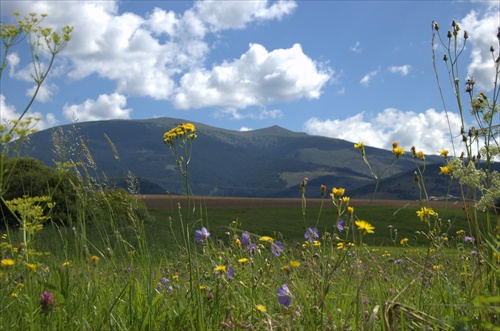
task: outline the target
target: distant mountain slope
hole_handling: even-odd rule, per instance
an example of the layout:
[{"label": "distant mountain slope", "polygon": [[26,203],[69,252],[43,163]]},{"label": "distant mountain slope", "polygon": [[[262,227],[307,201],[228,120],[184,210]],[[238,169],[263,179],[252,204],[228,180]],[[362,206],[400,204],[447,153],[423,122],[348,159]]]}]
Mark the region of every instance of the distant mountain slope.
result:
[{"label": "distant mountain slope", "polygon": [[[348,191],[361,193],[375,183],[357,149],[353,149],[353,143],[338,139],[315,136],[290,131],[277,126],[246,132],[226,130],[194,122],[199,137],[194,141],[192,159],[189,168],[189,179],[195,195],[207,195],[253,197],[296,197],[300,195],[298,186],[304,177],[309,177],[308,192],[318,191],[321,183],[329,187],[345,187]],[[64,131],[62,139],[67,150],[75,149],[72,159],[81,158],[82,151],[74,137],[81,137],[86,143],[98,168],[97,176],[106,176],[117,181],[126,177],[129,171],[141,180],[141,193],[180,193],[180,185],[175,163],[167,145],[163,145],[163,133],[185,121],[171,118],[157,118],[146,120],[116,120],[78,123],[34,133],[25,149],[25,155],[35,157],[52,166],[57,157],[54,151],[53,133]],[[367,147],[366,151],[372,167],[379,174],[396,157],[389,151]],[[396,165],[386,171],[384,178],[400,175],[412,171],[415,165],[411,156],[403,155]],[[113,151],[105,136],[109,137],[119,154],[119,160],[115,159]],[[428,163],[444,161],[436,157],[428,157]]]}]

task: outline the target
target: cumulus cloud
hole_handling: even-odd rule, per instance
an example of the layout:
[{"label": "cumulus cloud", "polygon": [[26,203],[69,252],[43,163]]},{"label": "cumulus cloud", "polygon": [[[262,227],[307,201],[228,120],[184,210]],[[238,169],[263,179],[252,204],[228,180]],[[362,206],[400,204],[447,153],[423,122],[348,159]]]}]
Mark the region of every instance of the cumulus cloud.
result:
[{"label": "cumulus cloud", "polygon": [[[303,126],[303,130],[310,134],[319,135],[342,139],[356,143],[362,141],[369,146],[386,149],[392,149],[392,142],[397,141],[407,152],[413,146],[427,154],[436,154],[438,150],[445,148],[451,151],[452,146],[448,124],[445,112],[439,112],[433,109],[429,109],[422,113],[418,113],[388,108],[372,117],[368,117],[364,112],[342,120],[323,120],[313,117],[306,121]],[[454,140],[459,133],[461,122],[459,114],[447,113]],[[460,146],[459,141],[455,141],[455,146]]]},{"label": "cumulus cloud", "polygon": [[81,104],[75,105],[65,105],[63,108],[63,114],[67,120],[71,120],[75,119],[81,122],[84,121],[94,121],[110,119],[128,119],[131,111],[131,109],[125,109],[127,100],[126,97],[117,93],[110,94],[112,95],[102,94],[96,100],[88,99]]},{"label": "cumulus cloud", "polygon": [[244,126],[240,128],[239,131],[242,132],[252,131],[253,129]]},{"label": "cumulus cloud", "polygon": [[[3,94],[0,94],[0,125],[10,125],[12,120],[18,120],[21,115],[21,112],[18,112],[15,107],[7,103]],[[40,120],[33,123],[33,127],[38,130],[43,130],[54,126],[59,124],[53,113],[48,113],[43,118],[41,112],[28,111],[24,116],[24,118],[29,117],[40,118]]]},{"label": "cumulus cloud", "polygon": [[[74,27],[71,41],[61,56],[67,59],[66,76],[74,80],[80,80],[93,74],[116,83],[116,93],[133,97],[149,97],[159,100],[171,100],[177,108],[185,109],[215,106],[224,108],[231,107],[237,109],[274,102],[305,98],[318,98],[322,86],[330,77],[329,69],[318,69],[318,65],[303,53],[299,44],[289,49],[269,51],[258,45],[254,45],[237,61],[225,61],[210,69],[205,69],[205,61],[210,51],[206,36],[229,29],[242,29],[255,22],[279,20],[293,12],[297,5],[294,0],[271,1],[195,1],[192,7],[181,13],[156,8],[142,16],[131,12],[119,12],[119,1],[81,2],[72,1],[64,2],[38,1],[11,2],[6,4],[5,11],[49,13],[43,24],[59,29],[66,24]],[[18,76],[29,77],[29,71],[17,71]],[[97,114],[87,111],[91,118],[101,118]],[[122,111],[115,114],[123,117]],[[245,69],[244,64],[252,65]]]},{"label": "cumulus cloud", "polygon": [[411,67],[410,65],[404,65],[400,66],[392,66],[387,69],[392,73],[398,73],[402,75],[402,76],[406,76],[409,72]]},{"label": "cumulus cloud", "polygon": [[228,107],[224,108],[218,110],[215,114],[215,118],[227,118],[235,120],[239,120],[247,118],[254,119],[274,119],[278,118],[283,117],[283,113],[280,109],[275,109],[269,110],[265,108],[261,108],[255,109],[251,108],[243,110],[235,109],[237,108]]},{"label": "cumulus cloud", "polygon": [[[489,91],[494,87],[495,71],[495,59],[499,56],[498,41],[496,37],[498,32],[499,22],[499,15],[498,13],[499,7],[498,3],[482,13],[478,11],[472,11],[466,16],[458,22],[462,30],[467,30],[470,38],[468,40],[471,44],[471,61],[467,69],[468,75],[474,77],[477,88]],[[492,45],[495,50],[495,58],[493,58],[490,49]]]},{"label": "cumulus cloud", "polygon": [[181,109],[222,106],[238,109],[275,102],[280,102],[303,98],[315,99],[320,96],[322,86],[330,79],[332,72],[328,69],[321,69],[320,66],[303,53],[301,46],[297,44],[288,49],[279,49],[269,52],[260,44],[250,44],[249,50],[238,59],[231,62],[225,62],[209,70],[201,69],[187,73],[181,78],[179,87],[173,100],[174,105]]}]

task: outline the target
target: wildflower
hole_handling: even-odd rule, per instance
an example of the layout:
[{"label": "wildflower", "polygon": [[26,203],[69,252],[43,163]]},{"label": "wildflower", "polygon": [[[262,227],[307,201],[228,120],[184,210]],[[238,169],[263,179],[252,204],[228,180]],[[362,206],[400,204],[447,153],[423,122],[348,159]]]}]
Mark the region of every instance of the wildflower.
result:
[{"label": "wildflower", "polygon": [[442,265],[434,265],[433,268],[434,270],[438,270],[441,269]]},{"label": "wildflower", "polygon": [[208,288],[206,286],[202,285],[200,285],[199,288],[201,291],[204,291]]},{"label": "wildflower", "polygon": [[416,212],[419,217],[421,221],[427,220],[429,216],[433,216],[437,217],[439,215],[431,208],[423,207],[418,211]]},{"label": "wildflower", "polygon": [[242,258],[237,261],[241,264],[246,264],[244,263],[248,262],[248,258]]},{"label": "wildflower", "polygon": [[67,261],[63,263],[62,266],[63,267],[65,267],[71,265],[72,261]]},{"label": "wildflower", "polygon": [[425,161],[425,157],[423,152],[422,151],[418,151],[420,152],[416,152],[418,153],[415,155],[423,161]]},{"label": "wildflower", "polygon": [[176,281],[178,281],[179,277],[178,275],[174,275],[173,277],[172,275],[172,279]]},{"label": "wildflower", "polygon": [[7,234],[4,233],[4,235],[3,233],[1,239],[6,239],[7,238]]},{"label": "wildflower", "polygon": [[334,196],[338,198],[339,198],[344,195],[345,191],[345,189],[343,188],[338,188],[338,189],[334,187],[332,190],[333,197]]},{"label": "wildflower", "polygon": [[259,312],[266,313],[266,307],[264,305],[260,304],[256,305],[256,308]]},{"label": "wildflower", "polygon": [[343,225],[344,221],[343,219],[339,218],[337,222],[337,225],[336,226],[339,232],[342,232],[344,229]]},{"label": "wildflower", "polygon": [[284,251],[284,247],[282,243],[278,241],[279,242],[273,243],[272,242],[271,249],[272,253],[276,256],[280,256],[282,251]]},{"label": "wildflower", "polygon": [[92,257],[91,255],[91,260],[94,265],[98,265],[97,264],[100,258],[98,256],[94,255]]},{"label": "wildflower", "polygon": [[356,149],[360,149],[360,150],[364,149],[364,142],[360,142],[356,144],[354,144],[354,148]]},{"label": "wildflower", "polygon": [[398,260],[394,260],[393,264],[396,265],[397,265],[403,262],[403,260],[401,259],[396,259]]},{"label": "wildflower", "polygon": [[285,272],[290,273],[291,271],[291,267],[288,265],[286,265],[282,267],[282,271]]},{"label": "wildflower", "polygon": [[195,239],[197,243],[206,244],[208,239],[210,236],[210,232],[204,227],[203,226],[200,230],[196,230],[195,233]]},{"label": "wildflower", "polygon": [[312,242],[316,239],[319,238],[318,231],[318,230],[319,229],[315,228],[308,227],[305,234],[304,235],[305,238]]},{"label": "wildflower", "polygon": [[237,238],[235,241],[235,243],[234,243],[236,247],[240,247],[241,246],[241,242],[240,239]]},{"label": "wildflower", "polygon": [[30,271],[36,272],[36,264],[33,264],[27,263],[26,266]]},{"label": "wildflower", "polygon": [[451,166],[449,165],[444,166],[440,167],[440,171],[439,174],[450,175],[451,173]]},{"label": "wildflower", "polygon": [[493,255],[493,260],[497,261],[498,263],[500,260],[500,254],[496,252],[494,252]]},{"label": "wildflower", "polygon": [[458,235],[461,235],[465,233],[465,231],[461,229],[461,230],[456,231],[457,236]]},{"label": "wildflower", "polygon": [[321,191],[321,195],[322,197],[324,196],[326,192],[326,188],[328,188],[324,185],[321,185],[320,187]]},{"label": "wildflower", "polygon": [[274,242],[274,239],[268,236],[263,236],[259,238],[259,241],[272,242],[270,243]]},{"label": "wildflower", "polygon": [[50,291],[46,290],[41,294],[40,301],[41,307],[41,311],[44,313],[51,311],[53,311],[53,307],[55,306],[56,302],[54,295]]},{"label": "wildflower", "polygon": [[343,197],[342,198],[343,203],[347,205],[347,203],[348,205],[350,201],[350,197],[345,196]]},{"label": "wildflower", "polygon": [[447,158],[448,156],[449,151],[445,149],[443,149],[439,151],[438,152],[441,157]]},{"label": "wildflower", "polygon": [[1,262],[1,266],[4,267],[10,267],[14,265],[15,263],[16,262],[12,259],[2,259]]},{"label": "wildflower", "polygon": [[475,239],[473,237],[469,236],[465,236],[464,238],[464,242],[468,243],[466,242],[474,243],[475,241]]},{"label": "wildflower", "polygon": [[350,206],[348,208],[347,206],[347,211],[351,214],[355,213],[354,212],[354,208]]},{"label": "wildflower", "polygon": [[224,265],[219,265],[221,266],[216,265],[214,268],[214,272],[217,277],[222,273],[226,273],[227,267]]},{"label": "wildflower", "polygon": [[406,244],[410,241],[409,240],[408,238],[403,238],[402,240],[401,238],[400,244],[403,246],[408,245]]},{"label": "wildflower", "polygon": [[362,230],[364,235],[365,234],[370,233],[374,233],[374,227],[370,224],[367,222],[363,220],[359,220],[354,223],[358,226],[358,230]]},{"label": "wildflower", "polygon": [[345,250],[345,246],[343,242],[339,242],[338,244],[337,242],[337,249],[340,250]]},{"label": "wildflower", "polygon": [[288,287],[286,284],[284,284],[277,290],[278,300],[279,304],[280,304],[286,307],[289,307],[293,298],[293,296]]},{"label": "wildflower", "polygon": [[251,242],[250,234],[246,231],[243,234],[242,232],[241,239],[241,244],[245,246],[248,246]]},{"label": "wildflower", "polygon": [[399,147],[395,147],[394,149],[393,147],[392,153],[396,155],[397,159],[398,158],[402,155],[406,153],[405,152],[403,148]]},{"label": "wildflower", "polygon": [[170,281],[166,278],[165,277],[161,278],[157,286],[157,291],[159,292],[165,289],[170,293],[174,292],[173,291],[173,288],[170,284],[169,286]]},{"label": "wildflower", "polygon": [[252,244],[248,245],[248,250],[249,254],[253,256],[253,254],[254,256],[256,252],[257,254],[258,249],[256,244],[254,243],[250,243]]},{"label": "wildflower", "polygon": [[228,279],[234,279],[234,276],[236,272],[234,268],[233,269],[232,265],[228,265],[226,274]]},{"label": "wildflower", "polygon": [[296,261],[290,261],[290,266],[293,268],[295,268],[300,266],[300,262]]},{"label": "wildflower", "polygon": [[320,242],[316,240],[313,242],[313,246],[317,247],[321,246],[321,242]]},{"label": "wildflower", "polygon": [[392,143],[393,149],[400,147],[399,146],[398,142],[394,142]]}]

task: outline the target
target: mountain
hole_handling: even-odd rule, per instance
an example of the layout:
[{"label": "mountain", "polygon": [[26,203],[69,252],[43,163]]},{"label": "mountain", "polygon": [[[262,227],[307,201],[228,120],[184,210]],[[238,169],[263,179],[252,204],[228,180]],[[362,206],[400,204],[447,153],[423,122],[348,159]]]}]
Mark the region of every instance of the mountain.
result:
[{"label": "mountain", "polygon": [[[320,185],[324,184],[330,189],[334,187],[344,187],[350,196],[355,197],[352,193],[369,197],[375,186],[375,182],[358,150],[353,148],[353,143],[338,139],[310,135],[290,131],[278,126],[245,132],[226,130],[199,123],[192,123],[196,126],[198,138],[193,141],[192,158],[189,167],[189,181],[194,194],[201,195],[252,197],[300,197],[299,184],[305,177],[309,178],[307,192],[310,197],[317,197],[320,193]],[[37,158],[52,167],[55,161],[66,161],[69,157],[76,161],[84,158],[85,150],[78,141],[81,137],[96,164],[97,172],[91,172],[95,177],[107,178],[116,184],[124,183],[129,172],[140,180],[140,193],[147,194],[180,193],[181,189],[175,161],[167,145],[163,144],[163,134],[185,120],[170,118],[157,118],[146,120],[116,120],[76,123],[34,133],[24,148],[23,155]],[[411,155],[403,155],[397,163],[385,171],[384,178],[396,178],[400,176],[414,185],[403,185],[397,190],[398,182],[380,181],[377,198],[408,198],[408,194],[415,198],[413,190],[418,188],[412,180],[415,162]],[[380,174],[395,158],[391,151],[366,147],[366,154],[375,173]],[[433,178],[437,178],[438,166],[443,164],[443,160],[436,156],[426,158],[429,166],[435,162]],[[66,156],[61,160],[55,152],[55,145],[64,146]],[[119,157],[115,159],[115,153],[107,137],[113,144]]]}]

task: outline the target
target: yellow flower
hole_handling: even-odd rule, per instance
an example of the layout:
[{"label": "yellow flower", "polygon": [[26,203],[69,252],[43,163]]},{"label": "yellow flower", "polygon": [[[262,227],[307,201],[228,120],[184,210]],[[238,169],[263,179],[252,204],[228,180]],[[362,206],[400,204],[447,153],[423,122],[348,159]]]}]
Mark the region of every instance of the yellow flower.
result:
[{"label": "yellow flower", "polygon": [[423,152],[422,151],[418,151],[420,152],[417,152],[417,157],[424,161],[425,161],[425,157]]},{"label": "yellow flower", "polygon": [[202,291],[204,291],[208,288],[206,286],[202,285],[200,285],[199,289]]},{"label": "yellow flower", "polygon": [[282,267],[282,271],[285,272],[291,272],[290,266],[288,265],[286,265]]},{"label": "yellow flower", "polygon": [[445,158],[449,157],[448,156],[449,151],[445,149],[441,149],[443,150],[438,151],[440,156]]},{"label": "yellow flower", "polygon": [[352,214],[354,213],[354,208],[350,206],[348,208],[347,206],[347,211]]},{"label": "yellow flower", "polygon": [[7,234],[3,233],[5,234],[2,234],[2,237],[0,238],[5,239],[7,238]]},{"label": "yellow flower", "polygon": [[176,281],[178,281],[179,277],[179,275],[175,275],[171,277],[173,278],[172,279]]},{"label": "yellow flower", "polygon": [[236,247],[240,247],[241,245],[241,241],[238,239],[235,240],[235,245]]},{"label": "yellow flower", "polygon": [[407,245],[407,244],[409,241],[409,239],[407,238],[403,238],[400,242],[400,243],[402,246]]},{"label": "yellow flower", "polygon": [[332,193],[334,196],[339,198],[344,195],[345,191],[345,189],[343,188],[338,188],[338,189],[334,187],[332,190]]},{"label": "yellow flower", "polygon": [[259,238],[259,241],[273,242],[274,240],[274,239],[268,236],[263,236]]},{"label": "yellow flower", "polygon": [[431,208],[423,207],[418,211],[416,212],[422,222],[423,221],[426,219],[428,219],[429,216],[433,216],[437,217],[439,215]]},{"label": "yellow flower", "polygon": [[71,265],[72,261],[67,261],[63,263],[62,266],[63,267],[65,267]]},{"label": "yellow flower", "polygon": [[266,313],[266,307],[264,305],[260,304],[256,305],[256,308],[259,312]]},{"label": "yellow flower", "polygon": [[305,243],[303,243],[302,246],[303,249],[307,248],[307,242]]},{"label": "yellow flower", "polygon": [[441,269],[442,265],[434,265],[433,268],[434,270],[438,270]]},{"label": "yellow flower", "polygon": [[339,250],[343,250],[345,249],[344,244],[343,242],[339,242],[338,244],[337,242],[337,249]]},{"label": "yellow flower", "polygon": [[359,142],[358,144],[354,144],[354,148],[357,149],[363,149],[365,145],[364,146],[364,142]]},{"label": "yellow flower", "polygon": [[293,268],[295,268],[300,266],[300,262],[296,261],[290,261],[290,266]]},{"label": "yellow flower", "polygon": [[456,231],[457,236],[458,235],[461,235],[465,233],[465,231],[461,229],[461,230]]},{"label": "yellow flower", "polygon": [[316,240],[313,242],[313,245],[317,247],[321,246],[321,242],[320,242]]},{"label": "yellow flower", "polygon": [[2,259],[1,262],[1,266],[4,267],[10,267],[14,265],[15,263],[16,262],[12,259]]},{"label": "yellow flower", "polygon": [[450,175],[451,173],[451,167],[448,165],[440,167],[440,173],[438,174]]},{"label": "yellow flower", "polygon": [[35,273],[36,269],[36,264],[33,264],[27,263],[26,266],[30,271],[34,271]]},{"label": "yellow flower", "polygon": [[91,260],[93,264],[97,264],[97,262],[98,262],[100,258],[98,256],[94,255],[92,257],[91,255]]},{"label": "yellow flower", "polygon": [[398,158],[403,154],[405,154],[405,152],[403,148],[399,147],[395,147],[394,149],[393,147],[392,153],[396,155],[397,159]]},{"label": "yellow flower", "polygon": [[248,262],[248,258],[242,258],[237,261],[241,264],[245,264],[244,263]]},{"label": "yellow flower", "polygon": [[214,268],[214,273],[226,273],[226,267],[225,265],[221,265]]},{"label": "yellow flower", "polygon": [[364,235],[365,234],[370,233],[374,233],[374,227],[370,224],[367,222],[363,220],[359,220],[354,223],[358,226],[358,230],[362,230]]},{"label": "yellow flower", "polygon": [[345,197],[342,198],[342,201],[346,204],[348,204],[350,201],[350,197],[345,196]]}]

